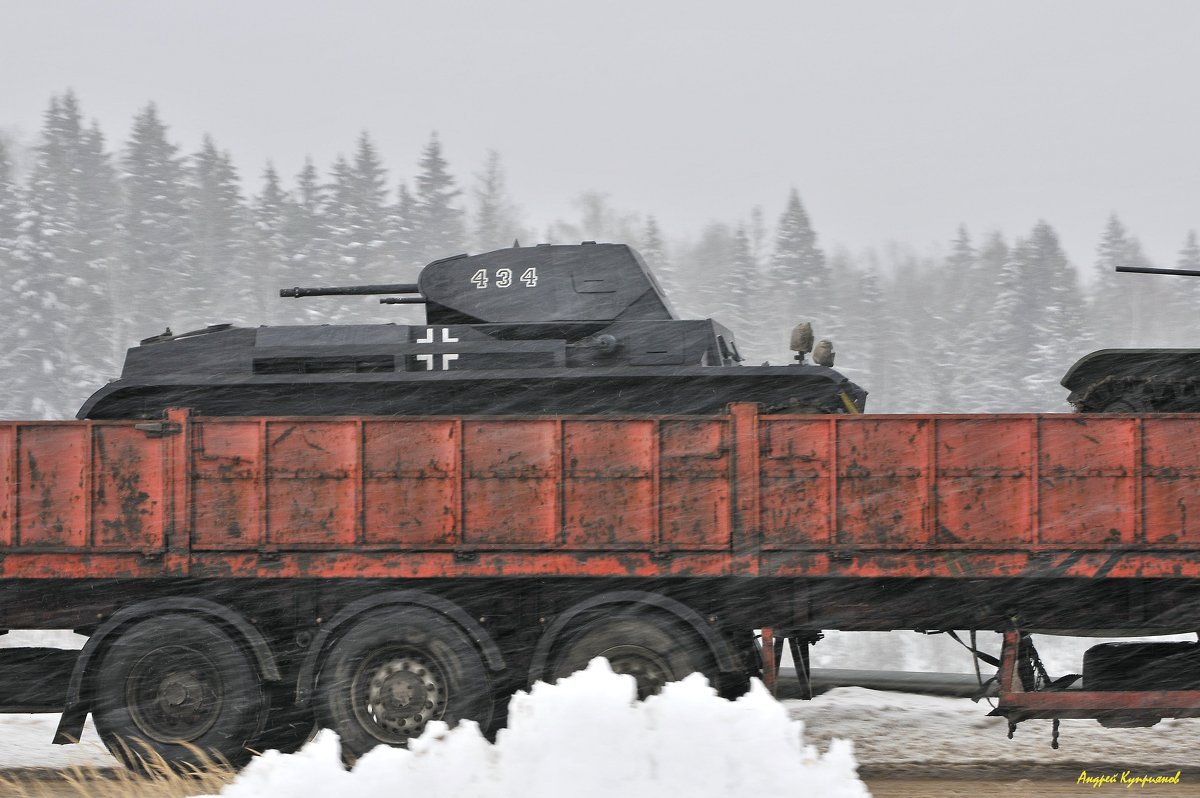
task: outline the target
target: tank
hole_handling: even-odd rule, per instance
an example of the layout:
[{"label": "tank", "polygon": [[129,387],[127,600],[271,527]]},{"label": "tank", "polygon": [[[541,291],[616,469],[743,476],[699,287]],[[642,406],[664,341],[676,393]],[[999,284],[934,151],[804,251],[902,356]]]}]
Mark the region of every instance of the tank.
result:
[{"label": "tank", "polygon": [[[1078,412],[1177,413],[1200,412],[1200,349],[1167,348],[1107,349],[1090,353],[1076,362],[1062,379],[1061,384],[1070,391],[1068,400]],[[1123,272],[1174,275],[1200,276],[1200,272],[1187,270],[1144,267],[1118,266],[1116,271]]]},{"label": "tank", "polygon": [[759,402],[766,412],[842,413],[863,411],[867,392],[832,368],[832,348],[824,340],[815,347],[822,365],[805,361],[813,339],[803,330],[792,336],[797,362],[786,365],[745,366],[731,331],[711,320],[680,320],[641,257],[627,245],[585,243],[578,245],[539,245],[440,259],[425,266],[415,284],[283,289],[282,297],[383,294],[382,304],[424,304],[425,324],[369,324],[239,327],[219,325],[175,336],[168,331],[128,350],[121,376],[94,393],[76,414],[87,419],[158,418],[167,407],[187,407],[203,415],[670,414],[722,413],[729,402]]}]

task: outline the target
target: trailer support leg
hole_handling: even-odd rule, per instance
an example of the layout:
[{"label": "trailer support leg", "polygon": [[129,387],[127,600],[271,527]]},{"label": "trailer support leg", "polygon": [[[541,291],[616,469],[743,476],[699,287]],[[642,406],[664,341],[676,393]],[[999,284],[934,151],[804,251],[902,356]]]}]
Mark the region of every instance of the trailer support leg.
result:
[{"label": "trailer support leg", "polygon": [[776,689],[778,670],[778,659],[773,627],[764,627],[761,631],[763,679],[765,685],[772,696],[776,696]]},{"label": "trailer support leg", "polygon": [[800,700],[811,700],[813,696],[810,662],[810,648],[813,641],[807,638],[802,639],[796,636],[791,636],[788,640],[800,689]]}]

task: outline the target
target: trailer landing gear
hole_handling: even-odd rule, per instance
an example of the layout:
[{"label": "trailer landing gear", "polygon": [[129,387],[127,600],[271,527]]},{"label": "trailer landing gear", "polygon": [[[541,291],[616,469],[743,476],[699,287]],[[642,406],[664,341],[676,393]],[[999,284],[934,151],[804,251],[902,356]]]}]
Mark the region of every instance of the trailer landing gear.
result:
[{"label": "trailer landing gear", "polygon": [[[1058,748],[1059,720],[1066,718],[1091,718],[1108,727],[1148,726],[1165,717],[1200,717],[1200,689],[1161,689],[1185,686],[1163,678],[1155,679],[1153,669],[1160,659],[1144,657],[1143,667],[1119,682],[1089,676],[1086,657],[1083,689],[1076,689],[1075,684],[1081,677],[1075,674],[1051,680],[1038,656],[1030,635],[1012,629],[1004,634],[1000,668],[1000,692],[997,706],[989,715],[1005,717],[1008,722],[1010,738],[1019,722],[1031,719],[1049,719],[1053,720],[1052,747]],[[1161,646],[1164,657],[1173,654],[1176,644],[1137,644],[1145,646]]]}]

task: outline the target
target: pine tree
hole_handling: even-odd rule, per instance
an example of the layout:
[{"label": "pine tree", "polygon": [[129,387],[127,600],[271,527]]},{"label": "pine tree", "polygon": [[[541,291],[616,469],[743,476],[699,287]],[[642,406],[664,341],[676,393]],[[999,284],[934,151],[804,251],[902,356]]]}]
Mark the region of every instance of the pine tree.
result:
[{"label": "pine tree", "polygon": [[307,282],[328,283],[332,280],[334,272],[330,265],[330,248],[329,234],[324,218],[324,189],[320,183],[318,171],[310,158],[306,158],[304,166],[296,178],[295,201],[288,206],[288,225],[289,257],[292,262],[297,284]]},{"label": "pine tree", "polygon": [[386,281],[386,223],[388,214],[387,199],[387,174],[375,147],[367,133],[363,131],[359,138],[350,172],[350,203],[346,210],[346,222],[351,232],[350,241],[354,250],[355,270],[366,282]]},{"label": "pine tree", "polygon": [[23,207],[13,172],[13,165],[4,141],[0,138],[0,257],[11,256],[15,253],[23,214]]},{"label": "pine tree", "polygon": [[97,358],[93,368],[84,367],[77,380],[87,391],[99,383],[90,381],[98,371],[102,379],[115,377],[133,336],[128,329],[128,312],[122,294],[127,278],[127,271],[120,255],[121,244],[120,231],[122,209],[117,174],[97,123],[93,123],[82,135],[80,182],[80,228],[86,233],[81,248],[90,286],[89,293],[96,318],[78,318],[74,323],[73,335],[80,346],[87,344],[96,346]]},{"label": "pine tree", "polygon": [[474,230],[474,245],[478,251],[483,252],[510,246],[521,234],[516,210],[507,193],[505,176],[499,153],[493,150],[488,153],[483,172],[476,175],[476,185],[473,191],[476,206]]},{"label": "pine tree", "polygon": [[645,227],[642,233],[639,251],[649,267],[659,279],[663,279],[669,270],[669,261],[661,230],[655,217],[651,215],[647,219]]},{"label": "pine tree", "polygon": [[467,249],[463,212],[453,204],[461,192],[455,186],[455,180],[448,170],[448,164],[442,153],[442,147],[435,132],[423,151],[419,164],[413,208],[413,265],[423,265],[431,260],[461,253]]},{"label": "pine tree", "polygon": [[889,387],[897,368],[899,340],[889,334],[895,327],[890,308],[886,300],[878,271],[870,265],[859,273],[855,302],[851,307],[856,319],[869,320],[869,325],[863,324],[856,328],[856,333],[848,340],[856,362],[862,370],[861,376],[856,376],[855,381],[869,390],[867,408],[874,412],[896,412],[899,408],[892,403]]},{"label": "pine tree", "polygon": [[22,225],[21,256],[27,267],[23,293],[31,310],[28,327],[30,339],[39,349],[42,378],[27,407],[31,414],[41,416],[62,415],[73,411],[92,389],[115,372],[112,304],[114,288],[109,281],[114,241],[116,188],[101,133],[95,126],[85,131],[77,98],[71,92],[50,101],[28,186],[28,213]]},{"label": "pine tree", "polygon": [[1096,268],[1099,272],[1091,305],[1091,328],[1095,331],[1098,344],[1102,347],[1125,347],[1154,345],[1155,336],[1152,330],[1156,311],[1161,301],[1169,301],[1169,297],[1162,295],[1162,283],[1143,275],[1116,272],[1118,266],[1146,266],[1148,262],[1137,239],[1129,234],[1114,212],[1109,218],[1097,250]]},{"label": "pine tree", "polygon": [[295,213],[292,198],[283,190],[276,168],[269,161],[262,175],[263,188],[252,200],[253,236],[253,248],[256,264],[265,277],[266,288],[260,287],[260,301],[265,309],[265,319],[276,323],[296,318],[277,298],[274,288],[295,286],[307,281],[293,273],[293,243],[289,234],[290,222]]},{"label": "pine tree", "polygon": [[758,310],[762,301],[762,276],[753,256],[750,239],[744,224],[739,224],[735,230],[732,243],[729,279],[725,287],[727,299],[726,308],[722,321],[730,327],[735,336],[739,352],[750,363],[760,362],[766,353],[767,345],[765,338],[767,332],[761,324],[762,315]]},{"label": "pine tree", "polygon": [[41,309],[34,290],[34,277],[22,231],[27,215],[23,198],[14,178],[12,164],[5,143],[0,139],[0,266],[8,289],[0,294],[0,369],[5,375],[5,389],[0,395],[0,418],[28,418],[32,412],[31,401],[36,383],[41,376],[40,342],[37,336],[41,320]]},{"label": "pine tree", "polygon": [[228,153],[219,151],[210,136],[205,135],[201,150],[191,158],[188,204],[195,258],[196,288],[203,302],[207,319],[248,324],[261,320],[265,309],[262,296],[266,289],[264,275],[255,265],[252,249],[249,213],[245,205],[236,170]]},{"label": "pine tree", "polygon": [[[817,237],[797,192],[793,187],[777,228],[774,252],[765,282],[765,291],[773,300],[770,307],[764,307],[768,325],[774,328],[790,328],[798,321],[805,319],[812,321],[819,334],[821,330],[830,330],[836,325],[839,315],[836,308],[832,307],[829,298],[829,271],[823,251],[817,246]],[[773,360],[786,360],[787,356],[780,347],[772,347]]]},{"label": "pine tree", "polygon": [[1180,269],[1195,271],[1200,271],[1200,242],[1197,238],[1197,234],[1195,230],[1190,230],[1185,240],[1184,245],[1179,253],[1176,267]]},{"label": "pine tree", "polygon": [[1069,262],[1059,243],[1056,233],[1045,221],[1039,221],[1034,227],[1026,244],[1025,254],[1030,305],[1026,312],[1026,325],[1030,331],[1027,374],[1024,379],[1028,408],[1049,411],[1063,409],[1064,398],[1059,382],[1069,366],[1083,353],[1089,342],[1084,315],[1084,304],[1075,269]]},{"label": "pine tree", "polygon": [[416,248],[416,201],[405,182],[401,182],[397,188],[396,201],[389,209],[386,226],[386,233],[390,267],[393,271],[400,274],[408,273],[419,259]]},{"label": "pine tree", "polygon": [[202,320],[200,283],[196,276],[195,259],[189,222],[186,172],[177,146],[167,141],[167,127],[160,121],[156,107],[152,102],[135,117],[133,129],[121,162],[125,204],[125,259],[129,277],[126,294],[131,300],[131,328],[137,336],[152,335],[173,323],[177,332]]},{"label": "pine tree", "polygon": [[720,316],[723,310],[727,310],[729,269],[733,259],[734,239],[733,233],[728,225],[714,221],[703,228],[699,239],[688,254],[681,261],[686,264],[686,274],[681,272],[677,283],[679,289],[672,299],[674,305],[685,318]]},{"label": "pine tree", "polygon": [[[1171,290],[1171,303],[1166,321],[1169,327],[1163,344],[1180,347],[1191,347],[1195,346],[1196,330],[1193,320],[1200,306],[1200,277],[1161,277],[1165,289]],[[1190,230],[1176,259],[1176,268],[1200,273],[1200,244],[1195,230]]]},{"label": "pine tree", "polygon": [[938,322],[931,346],[938,368],[944,375],[946,406],[940,409],[955,410],[963,400],[976,392],[980,376],[989,366],[986,319],[991,303],[992,275],[984,270],[966,226],[961,224],[942,267],[944,275],[934,314]]}]

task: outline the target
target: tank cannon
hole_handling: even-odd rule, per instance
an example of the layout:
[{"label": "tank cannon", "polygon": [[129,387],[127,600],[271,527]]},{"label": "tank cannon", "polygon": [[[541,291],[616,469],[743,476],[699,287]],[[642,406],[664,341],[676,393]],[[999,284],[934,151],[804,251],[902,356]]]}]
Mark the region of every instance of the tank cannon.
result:
[{"label": "tank cannon", "polygon": [[77,413],[80,418],[158,418],[166,407],[185,406],[205,415],[347,415],[719,413],[731,402],[759,402],[767,412],[861,412],[867,392],[831,368],[832,352],[822,365],[744,366],[731,331],[712,320],[681,320],[640,256],[627,245],[585,243],[578,245],[543,245],[444,258],[426,265],[415,283],[282,289],[283,298],[381,294],[381,304],[424,304],[426,323],[239,327],[219,325],[180,335],[167,333],[147,339],[128,351],[121,377],[97,391]]}]

